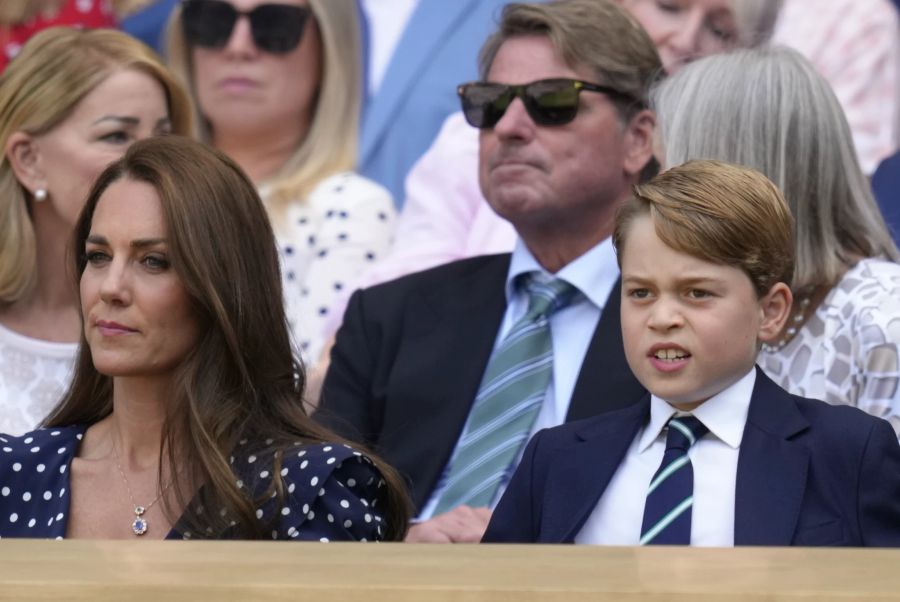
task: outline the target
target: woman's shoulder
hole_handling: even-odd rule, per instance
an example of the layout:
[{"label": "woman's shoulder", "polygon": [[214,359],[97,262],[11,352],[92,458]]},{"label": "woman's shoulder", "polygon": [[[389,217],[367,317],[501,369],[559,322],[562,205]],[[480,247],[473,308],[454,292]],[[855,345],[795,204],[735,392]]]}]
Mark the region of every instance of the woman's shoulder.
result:
[{"label": "woman's shoulder", "polygon": [[336,201],[376,203],[383,204],[393,209],[394,204],[391,194],[386,188],[374,181],[352,171],[344,171],[330,176],[319,182],[309,195],[309,203],[313,204]]},{"label": "woman's shoulder", "polygon": [[[900,303],[900,264],[881,258],[868,258],[859,261],[848,271],[834,287],[829,297],[829,304],[843,312],[848,312],[855,308],[863,308],[877,306],[886,301]],[[891,303],[891,311],[896,307]]]},{"label": "woman's shoulder", "polygon": [[73,455],[87,428],[82,424],[63,427],[41,428],[16,436],[0,434],[0,460],[5,467],[11,461],[38,461],[57,456],[64,457]]},{"label": "woman's shoulder", "polygon": [[[21,536],[43,536],[37,531],[30,530],[38,521],[34,516],[18,525],[15,517],[19,517],[20,510],[27,509],[34,515],[35,503],[45,510],[49,508],[56,512],[56,505],[66,500],[70,465],[85,430],[85,426],[71,426],[38,429],[20,436],[0,435],[0,509],[4,512],[3,517],[9,524],[0,520],[0,531],[5,537],[17,532]],[[18,527],[30,529],[21,533],[17,531]]]},{"label": "woman's shoulder", "polygon": [[[272,498],[256,511],[261,521],[273,518],[278,522],[272,533],[274,539],[369,541],[382,539],[385,531],[384,514],[388,508],[388,489],[380,471],[366,454],[346,444],[324,442],[320,443],[295,444],[280,451],[279,471],[284,488],[283,501],[278,506]],[[273,465],[251,455],[243,459],[247,467],[259,462],[258,470],[245,476],[256,483],[255,489],[265,486],[273,476],[268,473]]]},{"label": "woman's shoulder", "polygon": [[900,333],[900,264],[880,258],[868,258],[860,261],[848,271],[833,288],[824,303],[827,317],[837,330],[847,330],[867,346],[882,344],[890,340],[896,343],[900,341],[895,333]]},{"label": "woman's shoulder", "polygon": [[284,451],[282,462],[282,476],[287,481],[299,481],[314,486],[336,477],[348,480],[351,487],[356,487],[357,481],[352,475],[365,476],[363,485],[370,485],[382,482],[380,473],[373,462],[367,455],[347,444],[323,442],[311,444],[298,444]]}]

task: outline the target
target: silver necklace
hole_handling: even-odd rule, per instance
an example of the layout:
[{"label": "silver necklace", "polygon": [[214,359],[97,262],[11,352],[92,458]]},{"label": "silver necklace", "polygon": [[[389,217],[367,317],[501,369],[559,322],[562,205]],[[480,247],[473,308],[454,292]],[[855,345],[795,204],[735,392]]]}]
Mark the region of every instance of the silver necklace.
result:
[{"label": "silver necklace", "polygon": [[812,300],[807,296],[800,299],[798,303],[799,307],[797,311],[791,318],[792,322],[785,332],[785,336],[774,344],[763,343],[761,347],[764,352],[773,353],[779,351],[787,345],[794,337],[805,320],[806,311]]},{"label": "silver necklace", "polygon": [[135,517],[132,523],[132,531],[137,536],[141,536],[145,534],[149,528],[149,524],[144,514],[158,502],[170,487],[172,483],[172,480],[162,489],[155,499],[146,506],[137,504],[132,493],[129,482],[120,464],[115,438],[113,436],[113,449],[116,466],[125,483],[126,489],[130,499]]}]

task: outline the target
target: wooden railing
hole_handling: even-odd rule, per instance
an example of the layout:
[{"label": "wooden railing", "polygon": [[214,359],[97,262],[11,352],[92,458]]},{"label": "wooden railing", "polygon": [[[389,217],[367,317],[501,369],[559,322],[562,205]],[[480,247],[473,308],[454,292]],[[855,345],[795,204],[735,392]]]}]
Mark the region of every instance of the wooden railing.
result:
[{"label": "wooden railing", "polygon": [[217,542],[176,542],[132,541],[118,542],[1,540],[0,545],[0,600],[178,601],[185,600],[237,601],[241,600],[342,602],[511,601],[759,601],[900,600],[900,551],[868,550],[746,548],[740,549],[656,548],[613,548],[578,546],[531,546]]}]

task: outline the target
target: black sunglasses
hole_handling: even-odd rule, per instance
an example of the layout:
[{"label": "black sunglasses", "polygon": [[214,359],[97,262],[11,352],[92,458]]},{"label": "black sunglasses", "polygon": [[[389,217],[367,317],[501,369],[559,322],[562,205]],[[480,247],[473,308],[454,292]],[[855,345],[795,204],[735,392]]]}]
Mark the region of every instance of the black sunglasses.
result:
[{"label": "black sunglasses", "polygon": [[189,44],[210,48],[223,48],[228,42],[239,16],[248,16],[254,43],[261,51],[277,54],[287,53],[295,49],[302,39],[305,24],[311,13],[309,7],[283,4],[262,4],[247,12],[241,12],[229,3],[217,0],[185,0],[182,9],[182,22],[185,39]]},{"label": "black sunglasses", "polygon": [[468,123],[477,128],[491,128],[495,126],[515,98],[521,98],[529,116],[537,124],[547,126],[557,126],[571,122],[577,114],[579,102],[579,94],[582,90],[601,93],[621,100],[641,104],[633,96],[610,87],[572,79],[558,78],[540,80],[520,85],[512,85],[484,82],[474,82],[461,85],[458,88],[464,114]]}]

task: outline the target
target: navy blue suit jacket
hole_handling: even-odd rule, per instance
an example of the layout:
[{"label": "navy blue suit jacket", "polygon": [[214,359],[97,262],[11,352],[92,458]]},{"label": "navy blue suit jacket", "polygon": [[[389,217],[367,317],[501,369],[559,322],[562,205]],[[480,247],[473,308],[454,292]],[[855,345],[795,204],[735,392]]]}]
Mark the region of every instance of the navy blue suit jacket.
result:
[{"label": "navy blue suit jacket", "polygon": [[[789,546],[900,546],[900,445],[889,423],[848,406],[831,406],[823,402],[790,395],[757,369],[757,377],[739,455],[737,470],[734,545]],[[483,542],[514,542],[571,543],[594,509],[639,429],[650,419],[649,394],[641,403],[624,409],[539,432],[528,445],[524,457],[494,513]]]}]

